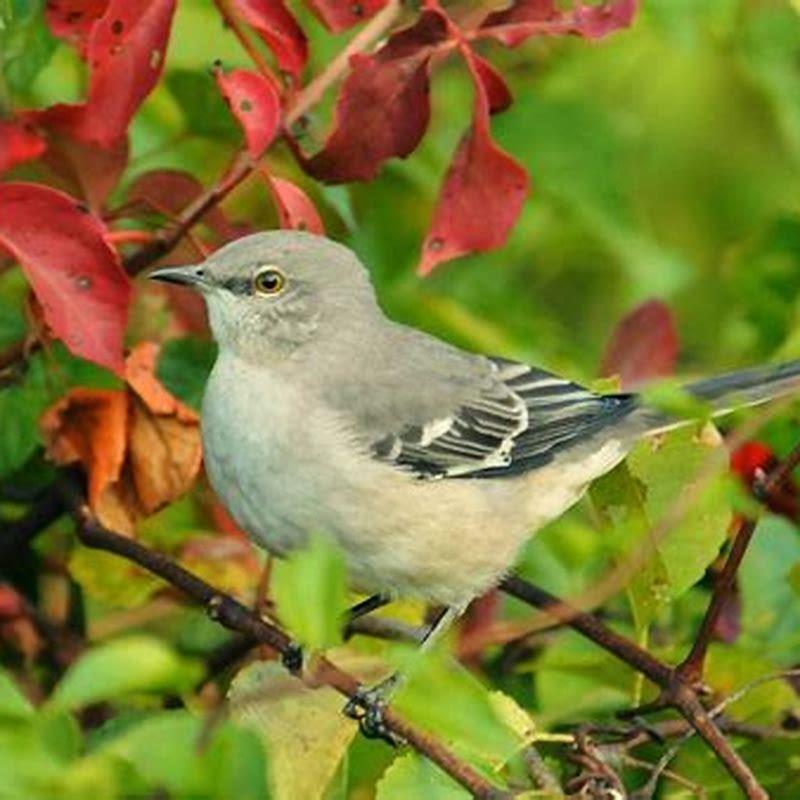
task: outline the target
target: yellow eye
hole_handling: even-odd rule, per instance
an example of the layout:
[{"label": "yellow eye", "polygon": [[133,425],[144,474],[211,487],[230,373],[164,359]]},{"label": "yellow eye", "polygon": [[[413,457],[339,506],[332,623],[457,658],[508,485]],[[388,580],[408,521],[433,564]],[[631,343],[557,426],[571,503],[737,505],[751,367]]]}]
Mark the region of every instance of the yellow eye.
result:
[{"label": "yellow eye", "polygon": [[254,278],[254,287],[256,292],[266,295],[274,295],[280,292],[283,288],[285,284],[285,279],[282,273],[274,267],[267,267],[259,271]]}]

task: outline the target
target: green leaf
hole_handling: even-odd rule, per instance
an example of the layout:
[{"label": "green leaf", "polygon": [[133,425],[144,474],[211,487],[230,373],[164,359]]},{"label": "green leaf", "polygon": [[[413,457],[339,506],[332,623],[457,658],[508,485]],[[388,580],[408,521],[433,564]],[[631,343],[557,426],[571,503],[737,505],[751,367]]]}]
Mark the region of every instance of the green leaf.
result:
[{"label": "green leaf", "polygon": [[186,711],[176,711],[156,714],[127,729],[124,734],[104,745],[98,752],[107,755],[113,755],[130,763],[152,788],[162,787],[175,797],[190,797],[194,800],[227,800],[234,797],[238,800],[264,800],[268,798],[264,752],[255,735],[228,722],[215,727],[211,721],[197,718]]},{"label": "green leaf", "polygon": [[166,77],[166,86],[180,107],[188,131],[199,136],[204,136],[216,139],[236,140],[239,135],[237,123],[222,99],[222,95],[211,75],[206,71],[176,69],[169,72]]},{"label": "green leaf", "polygon": [[271,787],[275,800],[321,800],[334,777],[351,742],[357,733],[357,724],[342,714],[343,697],[329,687],[310,689],[275,662],[251,664],[237,675],[231,686],[228,697],[231,717],[254,731],[262,741],[270,757]]},{"label": "green leaf", "polygon": [[48,62],[56,46],[56,40],[50,33],[44,19],[44,2],[40,0],[17,0],[0,7],[0,57],[3,75],[9,87],[14,91],[24,92],[29,89],[35,77]]},{"label": "green leaf", "polygon": [[70,575],[92,599],[106,604],[112,608],[134,608],[142,605],[160,589],[163,588],[163,582],[143,569],[116,555],[78,546],[71,553],[68,564]]},{"label": "green leaf", "polygon": [[[395,648],[394,658],[405,681],[392,701],[397,709],[421,726],[442,736],[459,752],[491,769],[499,769],[526,744],[527,738],[521,731],[517,720],[509,724],[508,709],[469,672],[454,660],[450,654],[439,649],[422,654],[403,648]],[[447,698],[447,702],[438,702],[435,698]]]},{"label": "green leaf", "polygon": [[38,424],[39,418],[50,402],[47,380],[42,355],[37,355],[31,358],[26,371],[22,379],[0,390],[0,419],[8,421],[13,419],[13,424],[0,424],[0,478],[6,477],[22,467],[33,454],[40,444]]},{"label": "green leaf", "polygon": [[46,706],[50,711],[72,710],[97,702],[122,698],[133,693],[146,692],[183,692],[189,690],[203,674],[199,664],[180,657],[160,640],[142,636],[130,636],[99,645],[91,649],[73,664],[59,683]]},{"label": "green leaf", "polygon": [[377,787],[376,800],[409,800],[418,798],[428,800],[467,800],[471,797],[468,792],[428,760],[415,753],[408,753],[397,758],[387,770]]},{"label": "green leaf", "polygon": [[[669,580],[669,591],[673,598],[679,597],[702,578],[707,567],[713,562],[726,538],[731,518],[730,503],[730,479],[727,473],[727,451],[715,430],[707,427],[701,435],[691,425],[671,433],[661,440],[646,441],[639,444],[630,455],[628,461],[631,471],[646,487],[645,507],[652,526],[666,524],[667,534],[657,545]],[[705,481],[697,490],[693,484],[702,477]],[[673,521],[672,516],[676,510],[680,512]]]},{"label": "green leaf", "polygon": [[311,536],[307,548],[293,552],[288,558],[278,561],[274,564],[272,576],[272,590],[279,617],[301,644],[311,649],[323,649],[335,646],[342,641],[341,628],[347,606],[346,569],[343,556],[330,537],[322,535]]},{"label": "green leaf", "polygon": [[754,651],[761,651],[768,654],[773,664],[785,667],[796,662],[800,639],[800,606],[790,581],[794,566],[800,561],[800,537],[794,525],[779,516],[767,515],[759,522],[738,574],[738,579],[742,603],[742,630],[741,643]]},{"label": "green leaf", "polygon": [[[608,525],[603,538],[621,562],[630,557],[647,541],[651,526],[645,507],[645,487],[633,476],[627,464],[623,462],[608,474],[595,481],[590,490],[592,500],[597,510]],[[668,598],[668,576],[658,549],[654,547],[648,557],[626,587],[637,630],[640,634],[653,619]]]},{"label": "green leaf", "polygon": [[28,718],[33,715],[34,711],[32,705],[22,693],[8,674],[4,671],[0,671],[0,718],[16,718],[21,719]]},{"label": "green leaf", "polygon": [[216,356],[216,347],[212,342],[195,338],[183,338],[169,341],[162,346],[157,368],[157,375],[166,388],[182,401],[195,409],[199,409],[204,389]]}]

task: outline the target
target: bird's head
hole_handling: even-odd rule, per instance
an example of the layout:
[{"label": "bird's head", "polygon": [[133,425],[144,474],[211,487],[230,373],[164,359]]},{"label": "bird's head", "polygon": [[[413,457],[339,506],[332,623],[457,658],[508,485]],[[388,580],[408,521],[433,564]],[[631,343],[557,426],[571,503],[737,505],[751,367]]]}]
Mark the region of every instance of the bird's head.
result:
[{"label": "bird's head", "polygon": [[238,356],[258,361],[284,358],[315,338],[323,327],[325,335],[333,335],[338,326],[356,323],[366,315],[375,313],[377,307],[368,273],[351,250],[324,237],[298,231],[270,231],[244,237],[228,244],[198,265],[160,268],[148,274],[148,278],[182,285],[199,291],[206,300],[212,332],[221,349],[233,350]]}]

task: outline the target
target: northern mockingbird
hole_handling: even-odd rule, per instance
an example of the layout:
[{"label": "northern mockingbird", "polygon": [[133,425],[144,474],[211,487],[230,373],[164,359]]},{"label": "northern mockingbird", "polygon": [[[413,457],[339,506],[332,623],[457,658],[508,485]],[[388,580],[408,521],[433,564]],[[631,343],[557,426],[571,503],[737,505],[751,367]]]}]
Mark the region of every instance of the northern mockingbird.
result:
[{"label": "northern mockingbird", "polygon": [[[326,532],[335,538],[345,555],[354,588],[386,596],[411,595],[459,612],[471,599],[496,584],[511,567],[526,538],[578,501],[591,481],[615,467],[641,437],[679,424],[627,393],[600,395],[566,379],[521,363],[464,352],[429,335],[389,320],[378,305],[367,271],[352,251],[323,237],[300,232],[274,231],[248,236],[224,246],[199,266],[169,267],[150,272],[152,278],[190,286],[204,295],[219,352],[202,401],[202,428],[206,467],[211,483],[238,523],[260,544],[279,555],[303,544],[309,532]],[[690,384],[685,388],[721,412],[731,406],[758,403],[800,386],[800,361],[781,366],[752,369]]]}]

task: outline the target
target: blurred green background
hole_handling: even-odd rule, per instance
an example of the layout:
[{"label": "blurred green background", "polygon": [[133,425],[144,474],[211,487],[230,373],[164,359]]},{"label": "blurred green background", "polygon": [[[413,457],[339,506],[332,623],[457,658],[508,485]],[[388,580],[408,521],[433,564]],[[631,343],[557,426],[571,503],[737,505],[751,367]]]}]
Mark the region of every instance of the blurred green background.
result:
[{"label": "blurred green background", "polygon": [[[471,349],[527,360],[587,382],[596,376],[604,346],[620,317],[646,298],[663,298],[675,312],[681,339],[681,373],[710,373],[765,360],[800,356],[800,7],[786,0],[646,0],[632,28],[595,44],[573,38],[535,40],[512,52],[490,45],[485,52],[508,78],[517,102],[492,122],[496,138],[531,171],[533,191],[506,248],[450,263],[423,280],[413,272],[442,176],[470,116],[471,89],[461,64],[447,63],[434,76],[432,126],[422,145],[407,161],[390,163],[372,184],[324,188],[304,178],[280,145],[267,156],[271,169],[299,181],[319,205],[331,235],[357,249],[374,276],[381,301],[390,315]],[[188,170],[205,184],[216,180],[241,139],[207,71],[216,58],[231,66],[249,64],[210,2],[181,0],[163,81],[132,124],[132,161],[117,197],[142,172],[167,167]],[[757,675],[800,662],[799,570],[800,541],[789,525],[769,518],[740,575],[743,635],[735,645],[714,647],[711,668],[716,688],[731,690]],[[482,678],[516,698],[544,728],[607,713],[639,697],[635,677],[608,656],[568,633],[546,639],[508,672],[494,651],[483,668]],[[18,20],[3,38],[0,104],[17,108],[80,98],[83,76],[74,52],[47,36],[36,2],[1,0]],[[522,558],[523,571],[556,592],[577,593],[603,572],[620,552],[602,537],[586,504],[541,535]],[[115,604],[134,607],[154,591],[152,583],[136,583],[104,557],[77,553],[70,567],[90,596],[87,615],[101,617]],[[800,750],[793,741],[748,744],[743,752],[779,799],[800,797]],[[707,587],[694,588],[660,613],[652,644],[667,657],[683,653],[708,598]],[[391,753],[356,739],[327,797],[370,798]],[[677,767],[717,797],[739,797],[706,749],[694,742],[684,750]],[[251,180],[225,204],[231,216],[264,228],[277,222],[263,185]],[[216,640],[205,622],[185,614],[156,630],[183,652],[201,652]],[[0,274],[0,347],[14,340],[22,328],[19,274]],[[783,682],[749,694],[744,717],[772,722],[798,701]],[[200,524],[185,502],[149,521],[142,538],[161,545],[175,542],[176,532]],[[331,37],[307,14],[303,19],[312,38],[312,75],[340,50],[346,37]],[[790,418],[771,424],[763,436],[781,453],[797,440],[798,425]],[[324,139],[332,99],[311,114],[306,144],[310,148]],[[144,307],[133,317],[133,340],[152,328]],[[621,599],[608,607],[613,618],[628,627],[631,617]],[[427,774],[429,797],[457,798]],[[379,800],[404,796],[399,772]],[[691,459],[680,454],[666,470],[687,475]],[[475,690],[451,684],[455,704]],[[716,530],[709,545],[711,561],[725,531]],[[663,797],[693,796],[668,784]],[[503,612],[511,619],[526,613],[510,604]],[[122,583],[131,596],[117,594]]]}]

